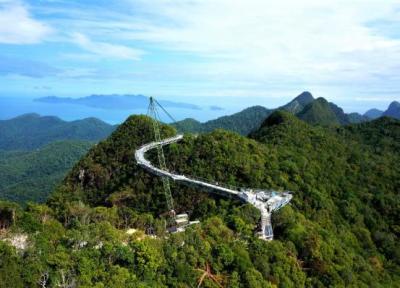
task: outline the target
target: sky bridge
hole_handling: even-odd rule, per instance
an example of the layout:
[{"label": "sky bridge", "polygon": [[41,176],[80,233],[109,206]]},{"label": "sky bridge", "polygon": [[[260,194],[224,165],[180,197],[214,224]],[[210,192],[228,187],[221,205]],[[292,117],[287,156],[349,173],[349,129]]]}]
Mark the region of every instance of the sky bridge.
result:
[{"label": "sky bridge", "polygon": [[162,169],[152,164],[145,156],[145,153],[153,149],[163,149],[160,147],[178,142],[183,139],[183,135],[180,134],[173,137],[148,143],[138,148],[135,152],[135,159],[139,165],[151,173],[164,178],[172,179],[185,185],[198,187],[208,192],[215,193],[228,197],[232,197],[240,200],[244,202],[249,203],[258,209],[261,213],[261,230],[259,233],[261,239],[268,240],[273,240],[273,232],[271,220],[271,213],[278,210],[282,207],[289,203],[292,198],[292,194],[289,192],[282,192],[267,190],[231,187],[218,183],[211,183],[209,181],[190,176],[176,174],[170,171],[165,167]]}]

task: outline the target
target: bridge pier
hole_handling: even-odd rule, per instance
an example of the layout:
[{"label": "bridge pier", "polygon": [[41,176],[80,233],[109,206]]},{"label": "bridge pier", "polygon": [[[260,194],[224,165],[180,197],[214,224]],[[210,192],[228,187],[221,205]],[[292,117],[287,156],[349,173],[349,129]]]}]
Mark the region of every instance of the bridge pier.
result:
[{"label": "bridge pier", "polygon": [[271,215],[269,212],[265,211],[261,211],[261,230],[259,233],[259,238],[269,241],[273,240],[273,230],[272,226]]}]

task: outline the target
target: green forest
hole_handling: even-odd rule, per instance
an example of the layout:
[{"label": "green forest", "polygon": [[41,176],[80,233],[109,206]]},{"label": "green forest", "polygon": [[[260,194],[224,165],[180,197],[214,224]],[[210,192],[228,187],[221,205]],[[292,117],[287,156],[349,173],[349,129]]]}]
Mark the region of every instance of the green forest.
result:
[{"label": "green forest", "polygon": [[29,201],[36,202],[45,202],[50,194],[54,189],[63,179],[68,172],[79,159],[86,154],[86,153],[93,144],[92,142],[84,141],[57,141],[33,151],[0,151],[0,198],[3,199],[17,202],[23,205]]},{"label": "green forest", "polygon": [[79,159],[84,156],[91,146],[109,136],[115,130],[116,126],[110,125],[96,118],[88,118],[69,122],[53,116],[41,116],[34,113],[22,115],[8,120],[0,120],[0,199],[14,201],[24,205],[29,201],[38,202],[45,202],[49,195],[62,180],[68,172]]},{"label": "green forest", "polygon": [[[23,208],[12,202],[0,202],[0,238],[0,287],[284,287],[400,287],[400,197],[400,121],[385,117],[369,122],[344,126],[334,125],[325,126],[311,125],[286,112],[274,111],[261,125],[247,137],[223,129],[198,135],[186,134],[182,142],[165,147],[166,160],[169,170],[236,186],[293,191],[293,201],[272,216],[275,239],[269,242],[258,239],[255,234],[260,216],[258,211],[251,206],[172,183],[173,195],[178,213],[187,212],[192,220],[200,219],[200,224],[194,225],[181,233],[165,234],[166,208],[161,179],[149,174],[136,164],[134,154],[136,148],[153,140],[152,120],[145,116],[132,116],[117,128],[110,137],[93,147],[72,169],[45,204],[29,204]],[[162,125],[162,137],[172,136],[177,132],[172,126]],[[157,156],[150,153],[149,157],[155,160]]]},{"label": "green forest", "polygon": [[106,123],[96,118],[86,118],[81,120],[71,121],[66,121],[54,116],[41,116],[34,113],[30,113],[6,120],[0,120],[0,150],[9,151],[31,151],[42,147],[56,141],[72,140],[96,142],[107,137],[114,131],[116,127]]}]

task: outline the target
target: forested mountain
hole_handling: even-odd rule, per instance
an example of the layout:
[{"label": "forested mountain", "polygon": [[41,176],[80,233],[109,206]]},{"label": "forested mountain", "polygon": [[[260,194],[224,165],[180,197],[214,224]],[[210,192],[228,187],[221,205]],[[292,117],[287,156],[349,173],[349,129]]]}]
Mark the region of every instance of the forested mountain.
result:
[{"label": "forested mountain", "polygon": [[201,133],[210,132],[216,129],[224,129],[230,131],[236,132],[244,136],[259,128],[263,122],[273,111],[280,110],[289,112],[297,116],[301,119],[313,125],[345,125],[364,122],[371,120],[367,116],[356,113],[347,114],[339,107],[333,103],[329,102],[323,98],[315,99],[310,92],[303,92],[291,101],[283,106],[273,109],[268,109],[261,106],[255,106],[247,108],[240,112],[230,115],[222,117],[202,123],[190,118],[174,123],[173,126],[181,132]]},{"label": "forested mountain", "polygon": [[339,125],[341,124],[337,116],[331,107],[330,103],[323,98],[319,98],[314,101],[310,103],[296,115],[298,117],[304,121],[310,124],[317,125]]},{"label": "forested mountain", "polygon": [[[191,219],[201,219],[201,224],[191,227],[185,232],[164,237],[164,222],[158,218],[166,209],[161,180],[135,165],[134,152],[137,147],[153,139],[152,120],[144,116],[132,116],[107,139],[91,149],[72,170],[45,207],[31,205],[24,211],[16,209],[16,219],[7,237],[14,235],[28,235],[30,248],[25,248],[24,258],[1,241],[0,281],[20,287],[46,277],[51,285],[61,280],[81,286],[132,287],[195,287],[203,277],[205,287],[366,287],[395,287],[400,285],[399,212],[400,162],[400,121],[388,117],[361,124],[328,128],[309,125],[289,113],[276,111],[265,120],[261,127],[247,138],[234,133],[218,130],[195,137],[187,134],[182,142],[168,146],[165,150],[169,170],[243,187],[286,189],[294,192],[292,203],[273,215],[275,240],[268,242],[257,239],[254,233],[260,214],[251,206],[171,183],[177,212],[189,212]],[[171,127],[162,125],[162,136],[167,137],[175,133]],[[155,238],[142,234],[151,227],[159,237]],[[124,233],[127,228],[140,229],[132,235]],[[15,209],[11,204],[3,204],[9,211]]]},{"label": "forested mountain", "polygon": [[[181,132],[201,133],[210,132],[216,129],[222,129],[235,132],[245,136],[251,132],[259,128],[262,123],[275,109],[270,109],[260,106],[253,106],[234,114],[221,117],[202,123],[194,119],[188,118],[173,124],[173,126]],[[310,92],[303,92],[287,104],[276,109],[284,110],[295,114],[303,110],[306,105],[314,101],[314,99]]]},{"label": "forested mountain", "polygon": [[95,118],[90,118],[68,122],[52,116],[41,116],[37,114],[26,114],[9,120],[0,120],[0,199],[7,199],[24,204],[28,201],[39,202],[45,201],[50,192],[58,185],[67,172],[88,150],[96,141],[106,138],[116,127]]},{"label": "forested mountain", "polygon": [[44,202],[48,196],[61,181],[72,167],[89,149],[93,144],[87,141],[61,141],[59,142],[54,142],[34,151],[6,151],[0,152],[0,198],[17,202],[24,204],[29,201],[36,202]]},{"label": "forested mountain", "polygon": [[107,137],[116,127],[95,118],[89,118],[68,122],[52,116],[41,116],[37,114],[26,114],[15,118],[7,120],[0,120],[0,150],[33,150],[54,141],[65,140],[83,140],[96,142]]},{"label": "forested mountain", "polygon": [[368,111],[363,114],[363,116],[365,116],[371,119],[376,119],[382,116],[382,115],[384,111],[379,110],[375,108],[371,109],[368,110]]},{"label": "forested mountain", "polygon": [[258,128],[265,119],[273,111],[261,106],[254,106],[245,109],[237,113],[227,116],[223,116],[216,119],[201,123],[193,119],[187,119],[174,123],[173,126],[177,128],[179,131],[184,132],[199,133],[210,132],[216,129],[224,129],[230,131],[236,132],[242,135],[246,135],[252,131]]},{"label": "forested mountain", "polygon": [[400,119],[400,103],[396,101],[394,101],[389,105],[388,109],[382,114],[385,116],[394,117],[392,118]]},{"label": "forested mountain", "polygon": [[[359,114],[359,113],[354,112],[352,113],[347,114],[347,116],[349,123],[354,124],[366,122],[377,118],[372,118],[371,118],[367,116]],[[378,118],[380,117],[376,117]]]},{"label": "forested mountain", "polygon": [[393,101],[388,107],[385,111],[383,111],[376,109],[371,109],[367,111],[364,115],[372,119],[374,119],[378,118],[382,116],[386,116],[398,119],[400,119],[400,103],[397,101]]},{"label": "forested mountain", "polygon": [[174,127],[179,131],[183,133],[199,133],[204,132],[203,129],[203,124],[195,119],[191,118],[184,118],[186,119],[170,124]]}]

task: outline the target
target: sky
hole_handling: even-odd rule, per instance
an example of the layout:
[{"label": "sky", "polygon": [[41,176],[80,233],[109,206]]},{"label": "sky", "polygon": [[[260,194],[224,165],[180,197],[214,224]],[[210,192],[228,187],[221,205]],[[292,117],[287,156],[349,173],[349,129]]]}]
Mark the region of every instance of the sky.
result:
[{"label": "sky", "polygon": [[124,0],[117,1],[93,0],[0,0],[0,96],[31,97],[51,95],[77,97],[93,94],[142,94],[166,99],[200,103],[204,102],[224,107],[224,103],[260,104],[270,108],[284,104],[305,90],[312,92],[315,97],[323,97],[341,106],[347,112],[362,112],[373,107],[384,109],[391,101],[400,99],[400,0],[302,0],[282,0],[278,1],[260,0]]}]

